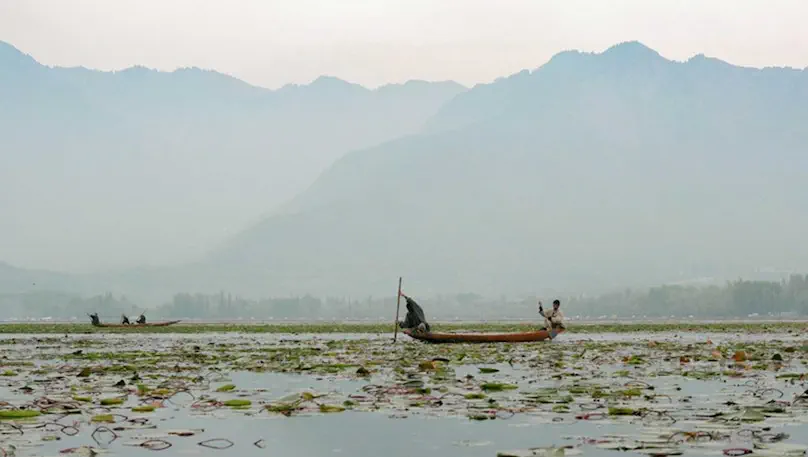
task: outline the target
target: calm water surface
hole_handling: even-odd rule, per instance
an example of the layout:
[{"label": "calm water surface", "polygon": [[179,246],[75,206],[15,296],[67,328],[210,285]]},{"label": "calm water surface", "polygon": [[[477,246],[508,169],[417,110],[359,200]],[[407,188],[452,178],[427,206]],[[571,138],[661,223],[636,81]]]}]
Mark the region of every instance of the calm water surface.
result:
[{"label": "calm water surface", "polygon": [[[133,430],[120,433],[121,437],[108,444],[98,445],[88,435],[87,425],[76,437],[60,436],[59,441],[41,442],[41,431],[26,431],[27,444],[17,445],[19,456],[58,456],[63,449],[90,445],[120,456],[143,456],[157,451],[131,446],[151,437],[165,439],[174,445],[162,455],[280,456],[311,457],[332,455],[409,457],[418,456],[464,457],[469,456],[496,456],[498,451],[547,446],[578,445],[585,438],[597,438],[615,434],[633,436],[658,426],[641,423],[614,423],[579,420],[568,414],[562,422],[553,422],[555,416],[546,412],[517,414],[511,418],[475,422],[464,416],[449,416],[419,408],[403,412],[346,412],[334,414],[283,417],[253,410],[249,413],[224,409],[203,413],[193,412],[190,398],[183,400],[180,395],[174,405],[146,415],[157,430]],[[254,403],[271,401],[290,394],[307,391],[361,394],[366,382],[335,377],[272,373],[230,372],[226,377],[241,390],[253,391],[249,397]],[[688,399],[680,407],[684,410],[720,405],[726,402],[744,400],[750,391],[763,389],[774,381],[773,377],[758,380],[716,381],[695,380],[678,376],[645,379],[658,395],[669,395]],[[186,335],[157,334],[151,335],[114,335],[114,341],[149,341],[150,347],[168,347],[186,339],[195,342],[249,340],[258,345],[286,340],[389,339],[393,335]],[[662,340],[697,343],[711,340],[717,344],[742,338],[746,341],[759,340],[803,341],[801,337],[790,335],[742,335],[697,333],[576,335],[571,333],[550,344],[575,344],[581,341],[623,341]],[[768,421],[774,431],[790,434],[789,443],[808,444],[808,415]],[[498,377],[516,382],[522,387],[551,387],[559,383],[553,380],[527,386],[528,370],[515,370],[501,363]],[[11,384],[0,383],[0,401],[13,402],[32,399],[10,389]],[[227,450],[206,449],[197,445],[201,441],[218,438],[230,440],[235,444]],[[685,450],[687,455],[723,455],[720,450],[730,445],[723,443],[719,446]],[[593,446],[582,446],[583,455],[626,455],[625,452],[603,450]],[[801,382],[782,388],[784,399],[790,399],[805,390]],[[165,436],[170,429],[200,429],[197,435],[190,437]],[[456,378],[479,373],[476,366],[455,367]],[[7,443],[14,430],[0,426],[0,437]],[[685,412],[675,427],[692,430]],[[110,338],[103,335],[73,335],[63,340],[98,338]],[[744,447],[752,447],[741,435],[730,444]],[[28,338],[32,335],[4,335],[1,339]],[[86,349],[109,351],[108,347]],[[70,423],[68,417],[60,423]]]}]

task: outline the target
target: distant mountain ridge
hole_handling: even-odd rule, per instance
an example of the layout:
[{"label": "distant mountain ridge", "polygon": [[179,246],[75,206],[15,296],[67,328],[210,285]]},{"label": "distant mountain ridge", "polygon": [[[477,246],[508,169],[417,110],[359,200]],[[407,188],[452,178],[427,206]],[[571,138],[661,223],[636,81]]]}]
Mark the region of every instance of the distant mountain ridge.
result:
[{"label": "distant mountain ridge", "polygon": [[76,68],[47,68],[8,44],[0,43],[0,202],[4,222],[0,224],[0,258],[21,265],[39,265],[60,269],[169,264],[187,262],[307,187],[332,162],[346,152],[416,132],[442,104],[465,89],[457,83],[411,82],[372,90],[331,77],[322,77],[307,85],[290,85],[275,91],[256,87],[222,73],[194,68],[165,72],[135,67],[113,73]]},{"label": "distant mountain ridge", "polygon": [[[748,83],[770,76],[779,79],[787,85],[767,87],[774,93],[786,94],[796,84],[805,84],[807,71],[789,68],[766,68],[762,69],[734,66],[724,61],[699,54],[684,62],[671,61],[639,42],[633,41],[616,45],[601,53],[587,53],[579,51],[565,51],[556,55],[544,65],[534,70],[525,70],[490,84],[480,85],[446,103],[427,124],[426,131],[437,131],[460,127],[484,120],[492,120],[508,110],[524,109],[537,102],[536,96],[546,97],[551,86],[557,90],[569,89],[569,84],[574,84],[577,90],[586,90],[577,79],[582,75],[591,75],[587,80],[590,86],[602,78],[632,72],[631,78],[647,78],[656,74],[665,79],[656,83],[673,84],[677,83],[691,84],[699,82],[704,86],[722,82],[742,74],[750,77]],[[626,85],[619,89],[636,92],[641,88],[631,86],[636,80],[626,79],[618,82]],[[664,68],[665,74],[659,74]]]},{"label": "distant mountain ridge", "polygon": [[808,71],[785,69],[749,69],[698,56],[683,62],[669,61],[640,43],[630,42],[597,54],[562,52],[542,67],[474,88],[453,98],[428,122],[426,132],[344,156],[281,213],[262,221],[215,253],[199,267],[211,281],[240,284],[238,289],[255,293],[272,290],[279,293],[384,291],[392,277],[405,274],[425,293],[469,291],[489,294],[518,293],[552,289],[586,290],[668,282],[701,275],[727,277],[768,264],[806,271],[808,254],[799,234],[808,228],[808,181],[799,177],[808,170],[808,131],[801,126],[808,117]]},{"label": "distant mountain ridge", "polygon": [[[808,271],[808,248],[802,241],[808,226],[808,157],[803,152],[808,144],[808,70],[739,68],[716,59],[697,56],[682,62],[670,61],[638,42],[619,44],[602,53],[562,52],[538,69],[523,72],[449,96],[419,129],[367,148],[356,148],[332,164],[303,192],[212,251],[206,258],[191,264],[93,276],[94,286],[114,285],[113,290],[136,296],[137,291],[163,297],[178,291],[218,292],[223,289],[254,297],[299,294],[360,296],[387,294],[396,277],[403,275],[419,295],[474,292],[490,296],[595,292],[618,288],[675,282],[694,277],[731,278],[767,265],[791,271]],[[323,92],[342,83],[325,78],[317,84]],[[300,91],[292,85],[280,91]]]}]

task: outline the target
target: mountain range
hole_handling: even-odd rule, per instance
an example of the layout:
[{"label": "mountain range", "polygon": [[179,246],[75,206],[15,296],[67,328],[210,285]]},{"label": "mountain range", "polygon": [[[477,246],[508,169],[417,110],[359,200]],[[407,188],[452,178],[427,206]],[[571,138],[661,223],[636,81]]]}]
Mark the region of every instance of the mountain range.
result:
[{"label": "mountain range", "polygon": [[0,43],[0,214],[0,259],[16,264],[55,269],[83,270],[136,265],[180,264],[196,258],[309,186],[325,169],[346,152],[417,132],[444,103],[466,88],[453,82],[435,83],[412,81],[371,90],[333,77],[322,77],[307,85],[289,85],[275,91],[252,86],[225,74],[194,68],[163,72],[137,67],[115,72],[94,71],[83,68],[53,68],[42,65],[8,44]]},{"label": "mountain range", "polygon": [[[542,66],[466,90],[457,89],[407,132],[365,147],[356,146],[333,162],[308,188],[275,209],[199,259],[179,266],[112,273],[91,278],[94,286],[163,294],[181,290],[211,292],[226,289],[254,296],[294,294],[386,294],[400,274],[419,295],[471,291],[484,294],[557,293],[673,282],[695,277],[731,277],[768,266],[788,270],[808,270],[808,248],[803,241],[808,225],[808,158],[804,153],[808,144],[808,71],[783,68],[742,68],[700,54],[683,62],[668,60],[639,42],[621,43],[601,53],[562,52]],[[208,152],[213,155],[225,145],[216,142]]]}]

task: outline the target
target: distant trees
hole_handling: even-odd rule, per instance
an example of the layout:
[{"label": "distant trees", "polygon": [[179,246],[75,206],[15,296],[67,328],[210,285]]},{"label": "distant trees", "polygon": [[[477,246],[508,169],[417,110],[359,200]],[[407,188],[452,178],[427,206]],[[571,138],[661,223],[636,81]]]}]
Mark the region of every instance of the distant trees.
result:
[{"label": "distant trees", "polygon": [[[359,318],[392,319],[395,311],[395,297],[367,297],[360,299],[348,297],[333,297],[319,298],[310,296],[249,299],[223,292],[216,294],[177,293],[170,301],[154,309],[137,305],[124,296],[117,297],[110,293],[86,297],[54,291],[32,291],[20,293],[0,295],[0,317],[33,318],[51,317],[56,318],[85,317],[85,313],[98,312],[104,320],[116,320],[122,313],[131,314],[146,310],[151,317],[221,319],[249,318],[262,319],[355,319]],[[808,315],[808,275],[794,275],[780,282],[739,280],[731,281],[722,286],[665,285],[642,290],[625,290],[593,297],[561,298],[567,315],[594,318],[602,316],[645,317],[743,317],[750,314],[789,313]],[[513,318],[536,319],[536,297],[510,299],[506,297],[486,298],[471,292],[433,297],[414,297],[423,307],[429,320],[455,319],[490,320]],[[555,297],[545,297],[548,301]]]},{"label": "distant trees", "polygon": [[[252,300],[221,293],[214,295],[180,293],[174,296],[171,302],[160,307],[156,312],[165,317],[226,319],[239,318],[283,318],[316,317],[320,316],[324,308],[323,300],[308,295],[301,297],[279,298],[268,298],[257,300]],[[344,302],[332,299],[328,299],[329,309],[344,312],[351,306]]]},{"label": "distant trees", "polygon": [[595,316],[616,314],[622,316],[640,315],[653,316],[678,316],[725,317],[787,312],[808,315],[808,276],[794,275],[788,279],[780,282],[739,280],[727,282],[724,287],[716,286],[697,287],[693,286],[671,285],[654,287],[644,291],[627,291],[590,298],[572,299],[568,305],[569,312],[585,315]]}]

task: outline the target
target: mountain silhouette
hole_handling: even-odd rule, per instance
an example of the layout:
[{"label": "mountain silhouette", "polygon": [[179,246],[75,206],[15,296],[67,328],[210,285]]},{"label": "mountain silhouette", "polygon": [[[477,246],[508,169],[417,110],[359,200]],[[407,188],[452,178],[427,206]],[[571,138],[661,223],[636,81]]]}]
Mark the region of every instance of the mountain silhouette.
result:
[{"label": "mountain silhouette", "polygon": [[301,191],[342,154],[416,132],[448,100],[464,90],[460,84],[416,82],[371,90],[331,77],[322,77],[310,84],[289,86],[274,91],[256,87],[224,74],[192,67],[164,73],[139,66],[116,72],[43,66],[8,44],[0,42],[0,213],[4,222],[0,224],[0,258],[18,265],[59,269],[100,269],[116,266],[183,263],[195,258]]},{"label": "mountain silhouette", "polygon": [[[408,278],[411,288],[423,294],[471,291],[485,294],[524,293],[546,290],[577,292],[674,281],[699,276],[728,277],[764,266],[805,270],[808,249],[802,241],[808,226],[807,156],[802,152],[808,147],[808,72],[784,68],[748,69],[699,55],[685,62],[670,61],[638,42],[622,43],[601,53],[562,52],[539,68],[475,87],[449,100],[429,122],[423,132],[350,153],[336,162],[305,192],[216,251],[192,270],[213,289],[225,286],[250,294],[321,293],[385,293],[400,274]],[[203,288],[201,281],[186,287]]]},{"label": "mountain silhouette", "polygon": [[[808,158],[803,152],[808,144],[808,71],[785,68],[743,68],[701,54],[682,62],[668,60],[639,42],[619,44],[601,53],[561,52],[544,65],[462,91],[453,85],[416,82],[369,90],[325,76],[311,84],[266,91],[211,72],[187,70],[198,87],[213,79],[220,82],[200,101],[182,84],[158,84],[164,91],[160,97],[130,91],[123,115],[94,92],[63,110],[31,110],[38,122],[64,132],[47,152],[50,174],[5,173],[0,163],[0,183],[17,182],[16,194],[0,193],[3,205],[20,195],[47,200],[38,187],[66,172],[60,166],[73,161],[71,181],[58,189],[79,186],[85,192],[78,202],[115,190],[111,205],[129,207],[160,180],[133,183],[120,174],[106,178],[107,187],[99,186],[87,169],[115,169],[98,165],[99,157],[115,164],[133,150],[113,148],[103,154],[81,154],[87,136],[69,133],[94,131],[93,140],[103,144],[134,144],[143,135],[115,135],[101,143],[95,122],[118,129],[124,117],[149,120],[139,131],[174,139],[179,124],[173,122],[170,136],[161,126],[170,119],[195,119],[175,145],[191,144],[168,174],[186,185],[189,196],[204,189],[228,190],[188,166],[230,146],[233,131],[244,135],[245,123],[261,133],[271,124],[295,140],[341,142],[347,151],[304,190],[278,207],[267,200],[263,216],[195,262],[169,267],[122,270],[82,277],[84,287],[161,299],[177,291],[214,292],[226,289],[248,296],[389,294],[399,274],[407,278],[407,289],[425,297],[435,293],[477,292],[485,295],[593,292],[705,277],[729,278],[766,267],[789,271],[807,271],[808,248],[803,241],[808,225]],[[383,110],[368,114],[355,106],[381,98],[408,110],[430,101],[430,112],[405,131],[350,147],[345,119],[362,118],[358,125],[372,125]],[[59,69],[59,80],[71,78],[120,88],[119,74]],[[3,141],[48,141],[39,129],[20,136],[27,123],[10,130],[5,123],[17,119],[5,110]],[[125,74],[139,84],[155,84],[181,75],[134,68]],[[81,111],[100,106],[113,113],[89,123]],[[61,220],[82,220],[84,214],[67,208],[58,214]],[[133,228],[112,218],[106,228],[113,234]],[[261,123],[237,116],[239,129],[225,122],[248,109]],[[294,129],[303,120],[319,127]],[[191,97],[186,103],[168,102],[173,97]],[[189,209],[172,201],[173,213]],[[253,167],[255,157],[238,156]],[[435,96],[455,91],[437,104]],[[49,89],[49,101],[61,93]],[[183,188],[173,182],[164,189]]]}]

